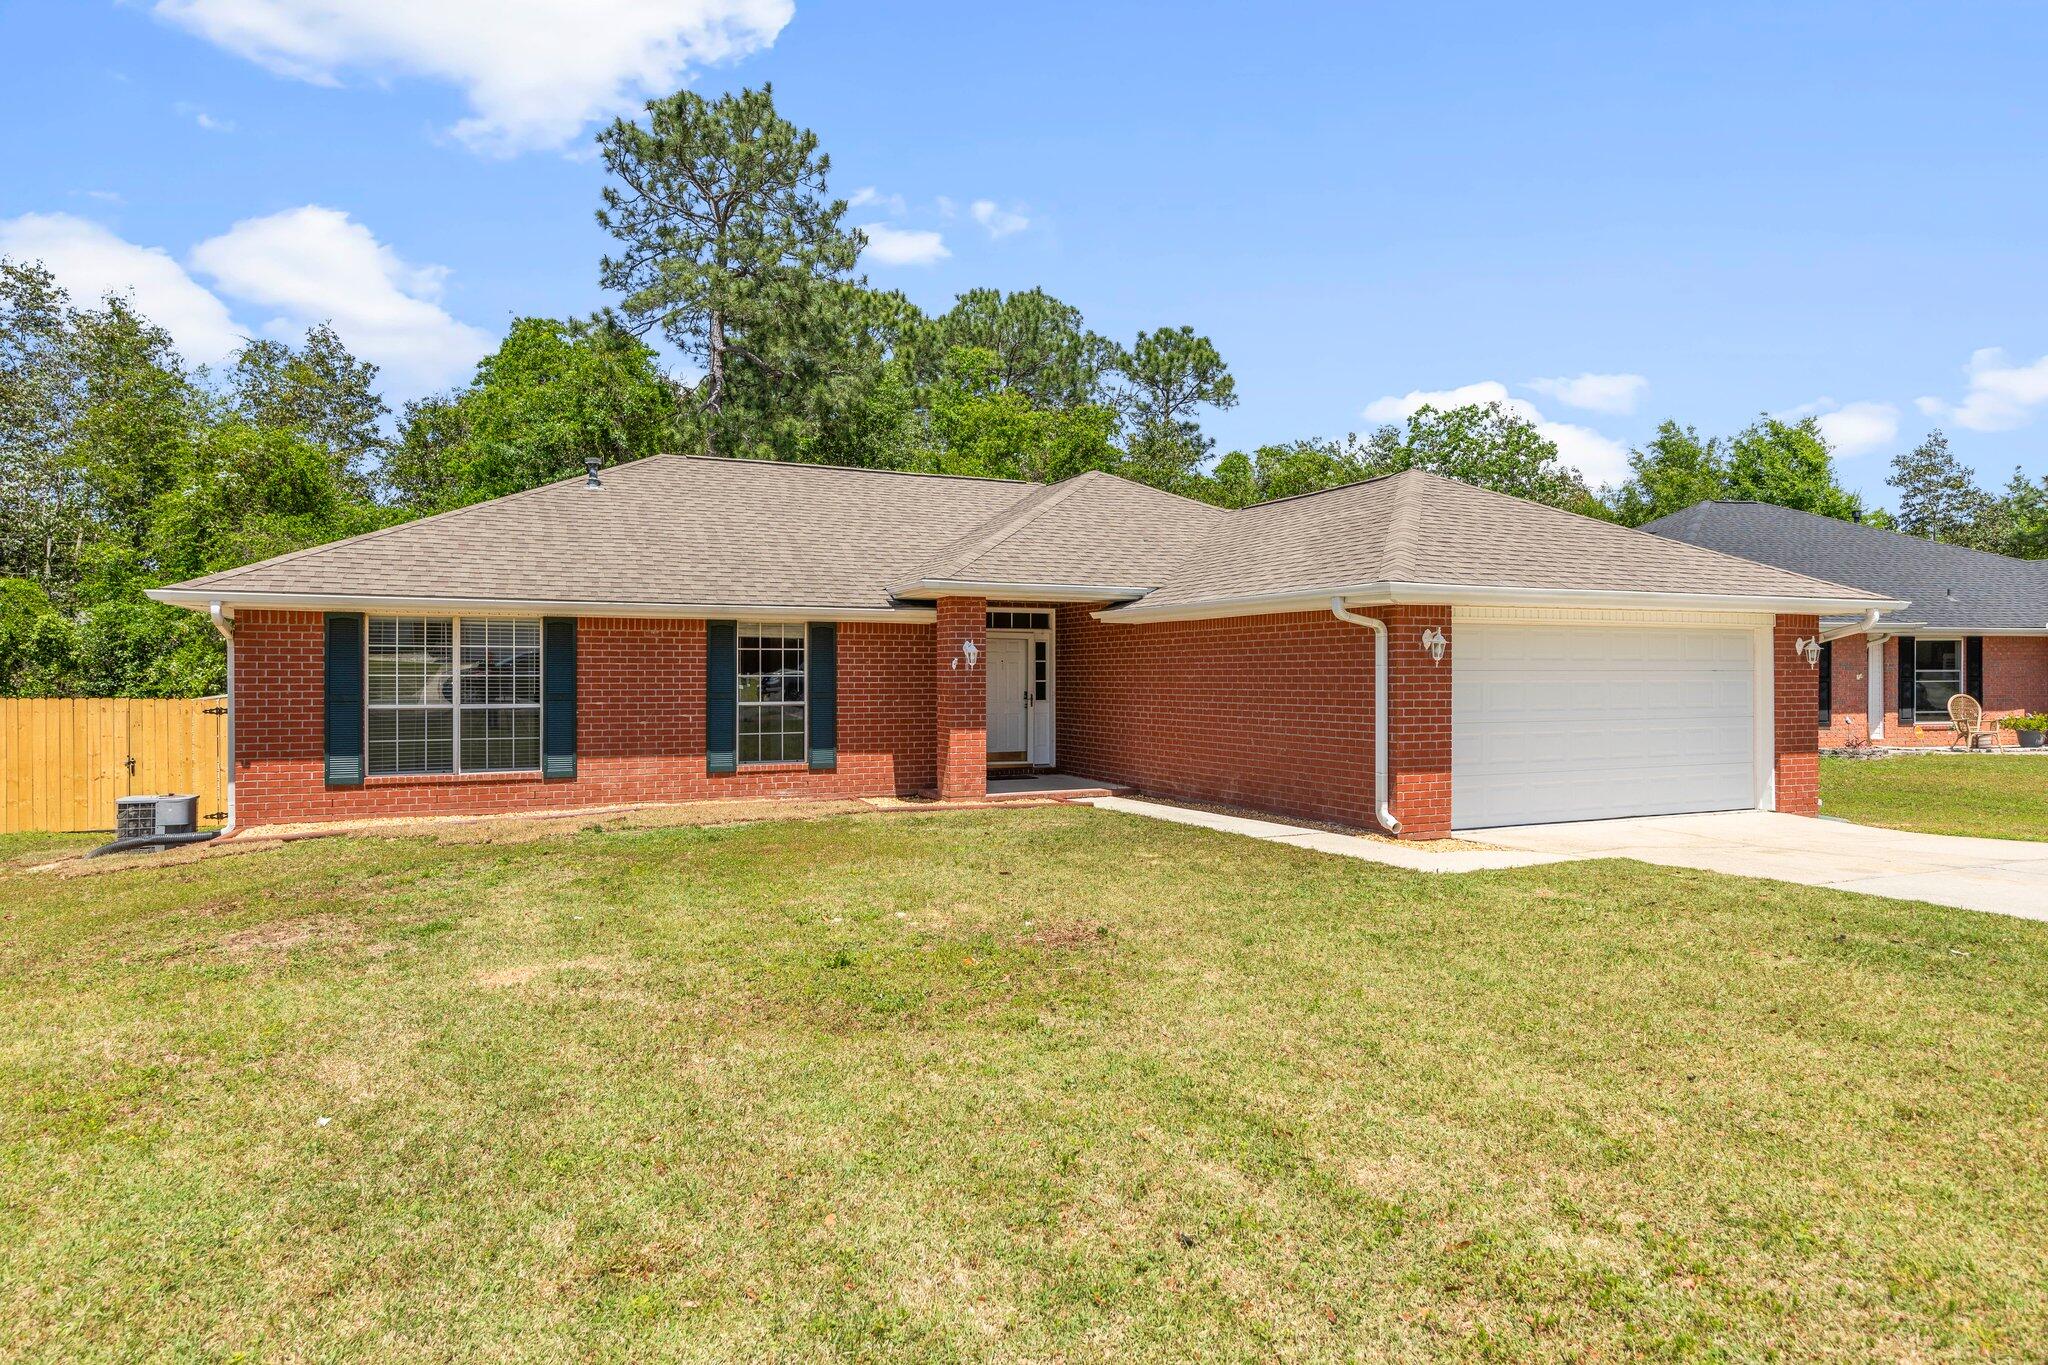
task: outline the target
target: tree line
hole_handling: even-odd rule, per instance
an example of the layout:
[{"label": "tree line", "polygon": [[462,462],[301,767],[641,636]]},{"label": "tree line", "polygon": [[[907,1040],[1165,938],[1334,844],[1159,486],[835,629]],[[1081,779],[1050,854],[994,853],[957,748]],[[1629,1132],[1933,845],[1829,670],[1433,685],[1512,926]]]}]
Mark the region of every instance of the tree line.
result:
[{"label": "tree line", "polygon": [[[1839,517],[1881,517],[1840,486],[1817,424],[1765,418],[1725,441],[1668,422],[1631,458],[1631,477],[1616,489],[1594,491],[1534,426],[1500,405],[1431,409],[1365,435],[1291,440],[1218,456],[1203,420],[1237,402],[1236,382],[1214,343],[1187,325],[1165,324],[1122,342],[1091,331],[1079,310],[1040,290],[969,289],[936,315],[857,273],[865,241],[828,190],[830,163],[813,134],[781,119],[767,87],[708,99],[688,90],[649,104],[643,121],[617,120],[597,137],[608,176],[597,218],[614,241],[598,268],[613,305],[588,318],[520,318],[462,386],[389,410],[376,371],[323,325],[296,343],[254,339],[216,370],[187,364],[166,332],[122,298],[72,300],[40,263],[0,261],[0,695],[195,695],[219,689],[225,676],[221,641],[201,616],[149,602],[142,590],[531,487],[581,470],[670,451],[1053,481],[1095,468],[1233,508],[1416,467],[1594,516],[1636,525],[1705,497],[1752,497]],[[2018,477],[2002,499],[1980,493],[1936,434],[1898,463],[1902,530],[2042,554],[2044,488]],[[686,376],[666,370],[656,336],[686,360]]]}]

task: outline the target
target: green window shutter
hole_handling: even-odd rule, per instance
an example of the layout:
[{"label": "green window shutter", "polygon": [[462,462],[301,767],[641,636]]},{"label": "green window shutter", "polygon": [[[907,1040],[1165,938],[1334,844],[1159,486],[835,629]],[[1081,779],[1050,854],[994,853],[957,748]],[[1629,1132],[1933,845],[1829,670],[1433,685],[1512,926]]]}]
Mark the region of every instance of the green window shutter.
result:
[{"label": "green window shutter", "polygon": [[1899,636],[1897,640],[1897,707],[1899,722],[1903,725],[1915,725],[1916,665],[1915,642],[1912,636]]},{"label": "green window shutter", "polygon": [[542,770],[545,779],[576,777],[577,717],[577,618],[550,617],[543,620]]},{"label": "green window shutter", "polygon": [[1973,636],[1965,638],[1965,661],[1963,689],[1967,694],[1977,699],[1981,706],[1985,703],[1986,694],[1983,683],[1983,636]]},{"label": "green window shutter", "polygon": [[325,616],[324,729],[325,783],[331,786],[361,786],[364,776],[364,616],[352,613],[330,613]]},{"label": "green window shutter", "polygon": [[706,691],[706,725],[707,771],[713,774],[730,774],[737,770],[736,733],[736,621],[708,621],[707,626],[708,649]]},{"label": "green window shutter", "polygon": [[813,623],[808,626],[806,683],[809,712],[809,741],[808,766],[812,772],[828,772],[837,769],[837,678],[836,651],[837,626],[833,623]]}]

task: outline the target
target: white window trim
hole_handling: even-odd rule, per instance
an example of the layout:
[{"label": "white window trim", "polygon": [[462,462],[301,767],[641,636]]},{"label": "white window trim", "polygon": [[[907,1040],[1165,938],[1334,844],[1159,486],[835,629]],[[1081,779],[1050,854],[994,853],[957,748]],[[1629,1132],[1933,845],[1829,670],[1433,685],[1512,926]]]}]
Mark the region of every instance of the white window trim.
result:
[{"label": "white window trim", "polygon": [[[740,769],[785,768],[797,765],[807,766],[809,761],[809,723],[811,698],[809,621],[742,620],[736,623],[734,638],[734,725],[733,740],[736,766]],[[740,718],[747,707],[787,706],[788,702],[746,701],[740,697],[739,681],[744,675],[738,664],[742,638],[752,629],[757,633],[765,627],[772,627],[780,631],[792,626],[796,628],[802,649],[804,684],[804,693],[801,705],[803,727],[797,757],[747,760],[737,758],[741,741]]]},{"label": "white window trim", "polygon": [[[546,638],[545,619],[537,616],[472,614],[465,616],[418,612],[399,613],[366,613],[363,618],[361,663],[363,699],[363,772],[365,779],[434,779],[460,775],[517,776],[543,773],[545,761]],[[413,703],[372,703],[369,698],[370,621],[375,620],[448,620],[451,626],[452,698],[447,705],[452,711],[451,767],[447,770],[385,773],[371,772],[369,756],[369,717],[372,710],[433,712],[444,708],[439,704]],[[530,707],[542,718],[540,760],[534,767],[466,769],[462,766],[462,714],[465,709],[495,709],[488,705],[466,708],[461,701],[461,654],[462,626],[466,620],[531,620],[539,627],[539,665],[543,699]],[[507,704],[525,709],[527,704]]]}]

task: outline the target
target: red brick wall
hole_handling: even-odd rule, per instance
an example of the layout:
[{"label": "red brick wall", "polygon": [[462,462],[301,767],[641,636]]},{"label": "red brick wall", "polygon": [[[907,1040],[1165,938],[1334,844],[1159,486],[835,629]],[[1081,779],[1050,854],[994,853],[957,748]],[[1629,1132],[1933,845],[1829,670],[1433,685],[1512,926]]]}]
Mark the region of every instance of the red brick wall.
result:
[{"label": "red brick wall", "polygon": [[1137,625],[1098,623],[1087,605],[1061,606],[1057,622],[1057,758],[1061,770],[1179,799],[1230,804],[1361,827],[1372,826],[1372,657],[1370,632],[1318,612]]},{"label": "red brick wall", "polygon": [[943,799],[970,799],[985,795],[987,768],[986,600],[981,598],[949,597],[937,601],[936,644],[932,656],[937,791]]},{"label": "red brick wall", "polygon": [[235,718],[236,818],[241,825],[419,814],[483,813],[716,797],[887,795],[916,793],[934,783],[932,629],[928,624],[844,623],[839,627],[838,766],[835,773],[810,774],[802,763],[745,768],[733,775],[708,775],[705,754],[705,629],[702,620],[583,619],[578,630],[578,775],[546,782],[534,774],[475,774],[369,778],[361,788],[326,788],[323,773],[323,623],[319,613],[247,611],[236,616]]},{"label": "red brick wall", "polygon": [[1818,632],[1818,619],[1812,616],[1777,616],[1773,636],[1776,809],[1781,812],[1808,816],[1818,814],[1818,670],[1793,648],[1797,640],[1813,638]]},{"label": "red brick wall", "polygon": [[[1967,680],[1966,687],[1983,705],[1991,744],[2012,745],[2018,741],[2010,732],[1995,729],[1997,718],[2048,710],[2048,637],[1987,636],[1983,638],[1984,678]],[[1819,742],[1823,748],[1848,747],[1869,743],[1867,716],[1867,648],[1863,637],[1857,636],[1834,642],[1834,702],[1831,724],[1820,731]],[[1954,741],[1954,731],[1944,722],[1901,726],[1897,709],[1898,640],[1883,644],[1884,737],[1877,743],[1887,747],[1946,747]]]},{"label": "red brick wall", "polygon": [[1390,802],[1403,838],[1440,838],[1451,829],[1452,700],[1451,687],[1455,640],[1440,662],[1432,659],[1421,643],[1422,633],[1433,628],[1452,638],[1451,610],[1442,606],[1394,606],[1376,611],[1388,629],[1389,669],[1389,760]]}]

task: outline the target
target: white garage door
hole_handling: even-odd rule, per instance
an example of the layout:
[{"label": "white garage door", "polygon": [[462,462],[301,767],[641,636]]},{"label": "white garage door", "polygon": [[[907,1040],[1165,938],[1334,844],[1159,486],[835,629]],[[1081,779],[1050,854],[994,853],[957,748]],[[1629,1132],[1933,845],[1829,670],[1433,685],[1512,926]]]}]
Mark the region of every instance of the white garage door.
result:
[{"label": "white garage door", "polygon": [[1749,808],[1757,804],[1755,638],[1747,629],[1560,627],[1473,623],[1455,629],[1453,664],[1453,826],[1461,828]]}]

